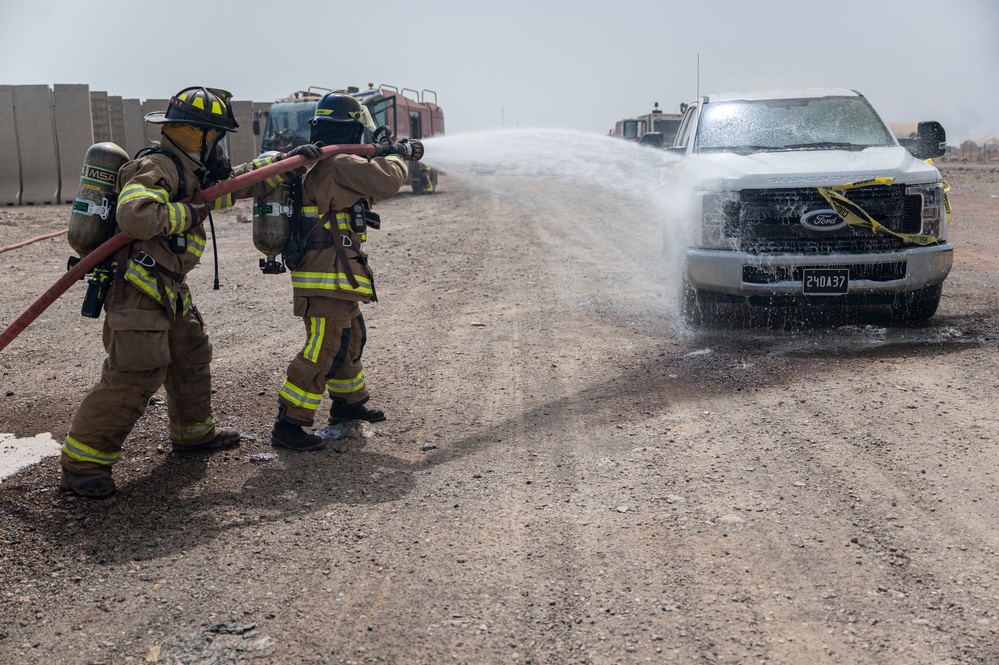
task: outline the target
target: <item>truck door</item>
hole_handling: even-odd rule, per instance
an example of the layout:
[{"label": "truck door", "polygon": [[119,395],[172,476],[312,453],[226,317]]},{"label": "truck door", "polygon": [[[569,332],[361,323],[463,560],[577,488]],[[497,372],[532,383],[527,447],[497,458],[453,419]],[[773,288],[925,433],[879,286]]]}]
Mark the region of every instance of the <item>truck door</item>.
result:
[{"label": "truck door", "polygon": [[410,114],[410,138],[419,140],[423,138],[421,128],[421,120],[420,113],[411,111]]},{"label": "truck door", "polygon": [[396,116],[396,106],[394,97],[388,97],[380,100],[374,103],[369,105],[369,111],[377,128],[384,125],[389,127],[392,136],[397,135]]}]

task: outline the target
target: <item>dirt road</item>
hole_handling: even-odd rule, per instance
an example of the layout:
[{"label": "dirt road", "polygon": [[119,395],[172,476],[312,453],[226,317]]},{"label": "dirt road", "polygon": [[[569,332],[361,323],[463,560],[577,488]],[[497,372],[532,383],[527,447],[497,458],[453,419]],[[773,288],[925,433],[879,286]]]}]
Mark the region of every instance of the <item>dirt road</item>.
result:
[{"label": "dirt road", "polygon": [[[0,662],[19,663],[760,663],[999,663],[998,439],[999,170],[951,169],[955,263],[938,315],[925,325],[891,328],[880,314],[862,313],[853,321],[687,332],[674,322],[671,288],[657,277],[658,235],[637,204],[625,234],[614,215],[587,217],[583,201],[541,221],[521,206],[444,176],[435,197],[399,196],[379,206],[384,225],[369,244],[381,302],[366,307],[368,383],[389,419],[315,454],[272,450],[268,436],[285,367],[301,343],[300,323],[291,316],[289,279],[258,273],[245,204],[218,218],[222,289],[213,293],[210,259],[189,279],[215,345],[216,417],[248,434],[240,449],[192,460],[169,453],[165,404],[155,399],[136,428],[115,471],[119,492],[107,501],[72,500],[57,495],[58,461],[52,457],[0,483]],[[98,322],[79,317],[82,285],[60,300],[0,355],[0,431],[26,436],[48,431],[60,440],[102,360]],[[69,247],[59,238],[0,255],[4,325],[63,271]],[[68,207],[0,209],[0,247],[66,226]]]}]

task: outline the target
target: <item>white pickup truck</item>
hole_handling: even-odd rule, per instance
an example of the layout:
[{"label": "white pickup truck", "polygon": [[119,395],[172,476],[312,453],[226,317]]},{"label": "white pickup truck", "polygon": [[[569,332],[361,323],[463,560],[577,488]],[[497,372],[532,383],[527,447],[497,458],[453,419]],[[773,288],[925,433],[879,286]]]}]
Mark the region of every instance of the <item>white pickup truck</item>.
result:
[{"label": "white pickup truck", "polygon": [[725,302],[756,306],[888,305],[896,321],[926,320],[934,315],[940,300],[942,285],[952,266],[953,247],[947,240],[948,213],[941,174],[927,159],[943,154],[946,136],[939,122],[920,122],[918,136],[902,147],[867,100],[858,92],[844,89],[802,89],[704,96],[688,106],[671,152],[678,157],[664,173],[666,183],[693,195],[694,235],[685,253],[686,277],[681,305],[688,321],[698,322]]}]

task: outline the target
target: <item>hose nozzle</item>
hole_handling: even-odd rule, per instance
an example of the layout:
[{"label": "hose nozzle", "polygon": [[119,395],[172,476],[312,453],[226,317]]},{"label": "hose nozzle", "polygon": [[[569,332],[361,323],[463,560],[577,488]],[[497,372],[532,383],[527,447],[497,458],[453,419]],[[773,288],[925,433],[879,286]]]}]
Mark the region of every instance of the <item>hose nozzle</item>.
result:
[{"label": "hose nozzle", "polygon": [[410,161],[418,161],[422,159],[425,152],[423,143],[419,140],[414,139],[409,142],[412,148],[411,155],[406,158]]},{"label": "hose nozzle", "polygon": [[423,158],[424,154],[424,146],[422,142],[418,140],[403,139],[397,142],[387,142],[381,143],[376,146],[375,156],[397,155],[408,161],[417,161]]}]

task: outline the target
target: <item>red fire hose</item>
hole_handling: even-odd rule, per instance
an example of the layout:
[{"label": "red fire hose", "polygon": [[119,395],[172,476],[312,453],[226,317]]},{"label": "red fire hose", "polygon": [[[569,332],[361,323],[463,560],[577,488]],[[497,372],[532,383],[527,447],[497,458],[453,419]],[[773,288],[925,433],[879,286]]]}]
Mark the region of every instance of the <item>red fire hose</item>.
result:
[{"label": "red fire hose", "polygon": [[[81,259],[73,268],[69,270],[31,304],[11,323],[0,332],[0,350],[4,349],[9,343],[73,284],[82,278],[104,259],[135,239],[119,234],[114,236]],[[204,200],[210,201],[222,196],[265,180],[273,176],[302,167],[316,160],[309,160],[302,156],[295,156],[268,165],[219,183],[203,191]],[[350,154],[372,156],[382,153],[381,146],[371,145],[331,145],[321,148],[323,155],[318,159],[324,159],[339,154]]]},{"label": "red fire hose", "polygon": [[0,253],[26,246],[35,242],[55,237],[67,233],[68,229],[64,229],[59,231],[47,234],[12,245],[6,247],[0,248]]}]

